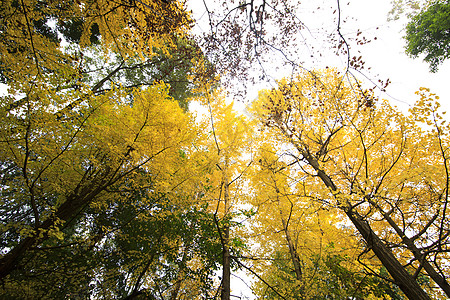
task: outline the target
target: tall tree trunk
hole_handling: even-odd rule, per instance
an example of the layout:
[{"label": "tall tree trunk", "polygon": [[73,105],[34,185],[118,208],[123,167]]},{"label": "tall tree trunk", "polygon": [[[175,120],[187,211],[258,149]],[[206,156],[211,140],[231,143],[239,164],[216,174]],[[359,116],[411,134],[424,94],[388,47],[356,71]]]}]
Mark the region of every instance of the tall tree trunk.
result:
[{"label": "tall tree trunk", "polygon": [[[344,204],[343,209],[346,214],[362,236],[370,248],[375,254],[392,277],[394,281],[398,286],[410,300],[431,300],[431,299],[420,286],[412,275],[408,273],[405,269],[395,257],[390,249],[385,245],[360,214],[352,209],[350,205],[346,206]],[[316,171],[317,175],[330,190],[334,192],[338,192],[338,190],[332,179],[321,169],[317,160],[308,152],[302,149],[296,145],[298,150],[302,153],[303,156]]]},{"label": "tall tree trunk", "polygon": [[299,258],[297,254],[296,248],[291,238],[288,228],[286,226],[285,232],[286,238],[288,245],[291,258],[292,262],[294,266],[294,270],[296,275],[296,279],[300,281],[302,280],[302,272]]},{"label": "tall tree trunk", "polygon": [[392,277],[398,286],[410,300],[431,300],[431,299],[420,286],[411,274],[408,273],[395,257],[391,251],[381,240],[371,228],[369,224],[365,221],[363,217],[356,212],[346,208],[345,212],[351,221],[355,226],[366,242],[368,246],[375,254]]},{"label": "tall tree trunk", "polygon": [[[80,211],[84,207],[94,199],[99,193],[103,191],[107,184],[108,180],[105,179],[101,180],[94,180],[88,185],[73,192],[57,210],[54,216],[51,216],[43,222],[36,229],[36,233],[24,239],[16,246],[0,259],[0,280],[7,276],[18,267],[21,259],[30,249],[32,247],[37,245],[48,238],[47,230],[55,225],[56,220],[61,220],[67,222],[72,220]],[[46,234],[40,236],[38,232],[42,231]]]},{"label": "tall tree trunk", "polygon": [[[286,220],[284,216],[280,199],[280,191],[276,179],[276,173],[274,169],[269,167],[270,171],[271,171],[273,176],[272,178],[276,193],[276,201],[280,217],[282,224],[283,231],[285,232],[285,237],[287,242],[292,263],[293,263],[295,275],[297,280],[300,281],[302,280],[302,269],[300,264],[300,260],[298,256],[296,247],[291,237],[289,229],[289,218]],[[292,212],[293,206],[291,202],[290,214]]]},{"label": "tall tree trunk", "polygon": [[177,279],[171,294],[170,300],[176,300],[178,296],[179,292],[181,288],[181,284],[186,273],[185,272],[186,269],[185,266],[187,255],[190,247],[189,246],[184,246],[183,254],[179,268],[179,271],[177,275]]},{"label": "tall tree trunk", "polygon": [[288,221],[285,220],[281,207],[279,196],[279,191],[277,187],[276,186],[277,198],[277,204],[281,219],[283,228],[288,246],[290,255],[291,256],[291,260],[294,266],[294,270],[296,275],[296,279],[300,281],[302,280],[302,272],[299,257],[298,257],[296,248],[292,240],[289,229],[289,225]]},{"label": "tall tree trunk", "polygon": [[[230,237],[230,229],[228,223],[226,223],[223,230],[222,235],[222,266],[223,268],[222,281],[221,300],[230,300],[231,281],[230,251],[229,247]],[[229,207],[229,190],[228,167],[228,158],[225,158],[225,164],[223,172],[224,194],[224,217],[226,217],[228,213]]]},{"label": "tall tree trunk", "polygon": [[382,214],[384,218],[396,232],[398,236],[402,239],[402,242],[406,247],[409,250],[413,253],[414,257],[423,267],[427,273],[444,292],[450,299],[450,286],[445,277],[441,276],[435,269],[428,261],[425,256],[421,251],[415,244],[413,239],[407,237],[401,229],[390,216],[390,214],[385,212],[377,203],[366,197],[369,203],[375,207]]},{"label": "tall tree trunk", "polygon": [[229,243],[229,228],[230,227],[226,226],[223,231],[223,242],[224,242],[222,254],[222,264],[223,266],[222,283],[221,300],[229,300],[230,298],[231,283],[230,281],[231,277],[230,256],[230,251],[228,243]]}]

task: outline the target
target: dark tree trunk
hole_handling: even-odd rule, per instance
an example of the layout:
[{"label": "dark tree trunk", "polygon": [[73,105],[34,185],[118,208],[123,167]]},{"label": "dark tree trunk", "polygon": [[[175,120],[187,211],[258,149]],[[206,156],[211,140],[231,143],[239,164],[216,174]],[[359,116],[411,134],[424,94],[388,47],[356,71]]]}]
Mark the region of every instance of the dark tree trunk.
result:
[{"label": "dark tree trunk", "polygon": [[[296,275],[296,279],[300,281],[302,280],[302,271],[299,258],[297,254],[296,248],[291,238],[287,223],[282,216],[281,217],[284,228],[286,240],[287,241],[292,262],[294,266],[294,270]],[[281,210],[280,213],[281,214]]]},{"label": "dark tree trunk", "polygon": [[[222,234],[222,266],[223,268],[222,281],[221,300],[230,300],[231,288],[231,279],[230,250],[229,246],[230,240],[230,229],[228,223],[224,227]],[[228,169],[228,159],[226,159],[224,170],[223,178],[224,186],[224,216],[227,215],[230,203],[229,202],[229,194]]]},{"label": "dark tree trunk", "polygon": [[286,232],[286,236],[288,244],[292,262],[293,262],[295,274],[296,274],[296,279],[300,281],[302,280],[302,272],[300,263],[299,258],[296,251],[295,247],[293,244],[288,232]]},{"label": "dark tree trunk", "polygon": [[409,274],[394,256],[390,249],[386,246],[371,228],[367,222],[357,212],[350,210],[346,210],[345,212],[351,221],[355,226],[366,242],[368,246],[375,254],[392,277],[398,286],[410,300],[432,300],[424,291],[413,277],[411,274]]},{"label": "dark tree trunk", "polygon": [[422,252],[415,244],[413,239],[407,237],[401,229],[390,216],[389,214],[384,211],[375,203],[369,199],[368,200],[371,204],[378,209],[385,219],[391,226],[396,232],[402,240],[402,243],[413,253],[414,257],[423,267],[427,273],[444,292],[450,299],[450,286],[445,277],[441,276],[435,269],[428,261],[425,256]]},{"label": "dark tree trunk", "polygon": [[[410,300],[431,300],[431,299],[420,286],[412,275],[408,273],[405,269],[395,257],[392,252],[383,242],[371,228],[370,226],[359,213],[355,211],[348,205],[346,206],[341,203],[342,208],[351,221],[362,236],[367,244],[384,266],[392,277],[394,281],[398,286]],[[317,160],[310,153],[305,151],[299,147],[297,147],[309,164],[317,171],[317,175],[330,190],[334,192],[338,192],[338,189],[330,177],[321,169]]]},{"label": "dark tree trunk", "polygon": [[229,228],[230,227],[226,226],[223,231],[223,242],[224,242],[222,254],[222,260],[223,268],[222,281],[221,300],[230,300],[230,296],[231,284],[230,280],[231,278],[230,255],[229,242]]},{"label": "dark tree trunk", "polygon": [[[40,226],[35,229],[36,233],[34,235],[27,237],[0,259],[0,280],[7,276],[18,267],[21,259],[32,247],[37,245],[48,238],[47,233],[40,237],[39,233],[40,231],[47,232],[49,228],[55,225],[56,220],[61,220],[65,222],[69,222],[88,204],[94,200],[97,195],[104,190],[110,181],[106,176],[102,176],[103,178],[99,180],[94,178],[86,185],[82,184],[89,180],[82,180],[79,185],[72,194],[67,197],[65,202],[58,208],[54,216],[51,216],[43,222]],[[106,172],[107,175],[110,172]]]}]

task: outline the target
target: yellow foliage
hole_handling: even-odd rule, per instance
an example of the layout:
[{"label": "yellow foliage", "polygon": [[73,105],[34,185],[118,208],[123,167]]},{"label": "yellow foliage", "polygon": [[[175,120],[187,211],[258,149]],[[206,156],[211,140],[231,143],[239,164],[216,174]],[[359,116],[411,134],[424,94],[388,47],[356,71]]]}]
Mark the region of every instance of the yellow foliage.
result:
[{"label": "yellow foliage", "polygon": [[[402,235],[416,236],[414,242],[418,245],[428,245],[431,239],[442,238],[442,225],[448,223],[445,207],[449,179],[447,157],[449,126],[439,109],[438,97],[423,87],[418,93],[420,99],[407,116],[389,105],[388,101],[375,100],[370,91],[362,90],[356,81],[349,80],[334,70],[326,70],[322,72],[303,72],[292,81],[280,80],[276,89],[261,92],[258,100],[253,107],[253,112],[263,125],[262,129],[272,142],[278,143],[277,150],[266,151],[279,154],[271,159],[274,163],[265,164],[275,170],[281,170],[280,163],[295,166],[295,171],[286,172],[286,178],[292,177],[292,181],[301,180],[307,203],[321,202],[325,207],[356,211],[367,220],[374,231],[382,238],[394,244],[402,244]],[[410,250],[400,247],[394,250],[405,265],[413,255]],[[261,193],[269,199],[275,197],[266,192],[270,185],[266,183]],[[284,192],[280,188],[278,195],[296,195],[297,191]],[[424,227],[434,223],[429,233],[424,234]],[[387,223],[388,219],[399,226],[397,230]],[[443,259],[448,256],[444,251],[435,256]],[[293,214],[306,209],[292,209]],[[272,189],[276,181],[272,179]]]},{"label": "yellow foliage", "polygon": [[[166,4],[151,0],[127,1],[108,1],[104,0],[90,1],[53,1],[46,3],[34,0],[22,0],[20,1],[2,1],[1,8],[2,13],[0,24],[2,28],[0,43],[2,67],[2,72],[11,79],[9,84],[16,85],[24,81],[35,81],[37,77],[45,78],[45,74],[49,71],[68,76],[77,76],[77,69],[80,58],[62,49],[57,38],[49,33],[52,29],[48,26],[47,22],[57,22],[51,26],[67,27],[70,34],[79,37],[79,44],[81,48],[91,45],[93,30],[100,36],[99,40],[105,53],[112,51],[121,54],[123,58],[133,57],[137,54],[143,57],[152,57],[154,49],[170,47],[171,36],[176,35],[182,36],[187,32],[192,21],[183,4],[177,0]],[[70,24],[78,24],[70,30]],[[14,84],[14,80],[20,81]]]}]

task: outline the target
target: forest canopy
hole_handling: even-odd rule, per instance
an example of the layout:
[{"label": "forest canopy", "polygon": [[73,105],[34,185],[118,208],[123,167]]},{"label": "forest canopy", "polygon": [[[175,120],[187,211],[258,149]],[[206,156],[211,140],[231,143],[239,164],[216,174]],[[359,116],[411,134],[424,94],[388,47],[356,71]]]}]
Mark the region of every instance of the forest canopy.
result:
[{"label": "forest canopy", "polygon": [[[351,59],[349,43],[340,32],[340,17],[336,29],[338,54],[348,58],[347,69],[329,68],[305,69],[286,55],[295,44],[290,35],[305,26],[295,15],[296,4],[285,1],[232,1],[222,4],[220,14],[206,7],[210,26],[208,34],[196,36],[192,29],[195,21],[183,1],[138,0],[116,1],[88,0],[64,1],[11,0],[0,3],[0,78],[7,91],[0,97],[0,295],[1,299],[230,299],[238,296],[231,278],[238,273],[250,288],[257,299],[446,299],[450,296],[449,275],[449,175],[448,155],[450,126],[439,104],[439,97],[425,87],[417,91],[418,102],[406,113],[376,95],[376,89],[385,89],[387,81],[374,88],[357,79],[352,71],[361,71],[362,58]],[[291,76],[278,78],[274,87],[262,90],[243,112],[235,109],[225,78],[247,84],[268,74],[251,69],[252,63],[262,63],[263,54],[282,46],[292,70]],[[265,33],[265,22],[278,25],[278,34]],[[202,109],[192,110],[194,102]]]}]

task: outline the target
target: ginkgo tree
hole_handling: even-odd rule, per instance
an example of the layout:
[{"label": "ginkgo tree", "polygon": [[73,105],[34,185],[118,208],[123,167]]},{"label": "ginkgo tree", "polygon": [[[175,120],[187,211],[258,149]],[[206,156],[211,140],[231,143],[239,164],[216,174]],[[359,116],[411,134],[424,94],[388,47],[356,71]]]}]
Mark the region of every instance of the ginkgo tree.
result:
[{"label": "ginkgo tree", "polygon": [[230,299],[232,290],[231,283],[231,274],[232,268],[237,266],[239,259],[238,254],[245,245],[246,241],[242,240],[241,229],[237,220],[240,209],[248,200],[246,195],[245,178],[252,161],[252,138],[253,128],[248,120],[243,115],[239,115],[233,108],[233,102],[227,103],[223,92],[219,90],[205,94],[202,100],[204,105],[209,108],[209,115],[204,125],[205,131],[210,132],[205,137],[202,147],[206,150],[204,160],[207,171],[203,180],[203,186],[207,187],[203,196],[204,200],[209,204],[211,213],[213,213],[217,232],[219,236],[222,248],[221,258],[222,274],[219,289],[221,299],[225,300]]},{"label": "ginkgo tree", "polygon": [[[321,72],[302,73],[292,81],[280,80],[278,89],[262,92],[255,106],[255,114],[261,121],[264,128],[278,134],[279,141],[288,148],[284,151],[301,167],[301,174],[317,187],[309,192],[330,207],[343,212],[365,241],[367,249],[376,256],[402,291],[411,299],[426,299],[449,293],[445,274],[448,242],[447,233],[447,191],[448,185],[446,123],[436,111],[436,107],[426,94],[407,117],[384,101],[376,101],[369,90],[363,90],[358,83],[333,70]],[[430,125],[436,124],[436,128],[424,129],[418,124],[424,117]],[[423,275],[435,282],[423,281]]]},{"label": "ginkgo tree", "polygon": [[[257,213],[251,221],[253,234],[252,243],[258,245],[252,252],[253,269],[262,280],[257,281],[256,289],[258,297],[273,299],[321,299],[325,297],[343,298],[348,297],[375,297],[384,294],[396,295],[396,291],[387,284],[383,284],[376,276],[371,276],[357,260],[362,248],[350,229],[345,224],[344,216],[338,211],[331,210],[312,192],[318,188],[308,180],[299,175],[298,162],[277,147],[283,148],[272,133],[265,131],[256,159],[258,166],[252,169],[251,185],[253,194],[250,200]],[[364,263],[373,264],[370,259]]]},{"label": "ginkgo tree", "polygon": [[170,45],[172,37],[176,34],[185,35],[191,20],[182,3],[175,1],[168,3],[152,1],[73,1],[60,1],[44,2],[32,0],[25,1],[3,1],[1,12],[2,77],[8,81],[24,78],[28,80],[48,74],[77,76],[78,68],[83,59],[65,50],[60,44],[62,38],[69,42],[74,42],[77,46],[82,48],[94,43],[100,43],[105,51],[113,49],[125,59],[139,54],[143,56],[153,54],[156,49]]},{"label": "ginkgo tree", "polygon": [[[108,229],[90,230],[82,227],[94,222],[84,218],[90,215],[83,215],[87,209],[101,211],[113,205],[120,206],[121,201],[129,201],[129,197],[120,194],[129,191],[142,191],[140,206],[145,206],[145,199],[154,199],[158,193],[166,193],[170,187],[170,177],[180,160],[180,148],[191,140],[194,133],[188,117],[173,99],[167,96],[167,86],[156,85],[147,91],[135,91],[130,104],[128,95],[121,95],[121,90],[108,93],[73,113],[64,121],[58,120],[52,112],[42,108],[45,99],[28,107],[26,111],[14,114],[3,111],[1,132],[2,138],[2,234],[4,256],[0,259],[2,279],[13,272],[33,272],[33,268],[26,269],[27,262],[45,249],[55,247],[70,247],[70,243],[92,241],[101,242]],[[64,231],[71,228],[75,231],[76,238]]]},{"label": "ginkgo tree", "polygon": [[[64,103],[53,103],[60,109],[73,109],[92,95],[101,94],[119,84],[131,93],[133,88],[151,86],[154,81],[164,81],[171,84],[170,94],[178,99],[182,108],[187,109],[187,98],[193,83],[200,78],[206,79],[213,68],[206,61],[200,49],[190,35],[189,31],[192,21],[183,3],[176,1],[168,3],[156,1],[118,1],[114,2],[54,1],[50,4],[37,1],[4,1],[1,5],[1,42],[2,59],[0,65],[0,75],[3,83],[7,84],[10,95],[21,95],[26,91],[29,96],[35,89],[35,85],[46,83],[46,89],[55,93],[67,95]],[[17,96],[10,99],[10,108],[22,107],[28,98]]]},{"label": "ginkgo tree", "polygon": [[[0,273],[3,296],[20,298],[65,297],[136,297],[145,293],[149,298],[154,294],[175,296],[182,290],[188,295],[202,294],[202,289],[208,287],[208,274],[214,270],[215,259],[211,258],[216,239],[209,235],[212,218],[199,207],[191,205],[193,195],[177,189],[188,176],[185,153],[195,139],[197,129],[190,116],[180,109],[178,102],[169,95],[184,97],[189,94],[190,84],[183,85],[175,91],[168,85],[155,80],[195,80],[189,72],[195,65],[207,69],[202,63],[201,52],[188,35],[190,18],[182,2],[130,1],[117,2],[101,1],[3,1],[1,5],[1,53],[0,70],[2,81],[8,86],[8,94],[1,98],[1,241]],[[198,289],[186,289],[186,284],[194,282]],[[199,259],[208,254],[208,259]]]}]

